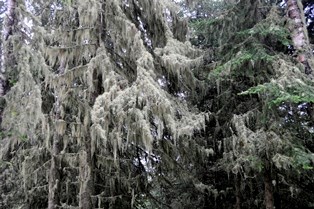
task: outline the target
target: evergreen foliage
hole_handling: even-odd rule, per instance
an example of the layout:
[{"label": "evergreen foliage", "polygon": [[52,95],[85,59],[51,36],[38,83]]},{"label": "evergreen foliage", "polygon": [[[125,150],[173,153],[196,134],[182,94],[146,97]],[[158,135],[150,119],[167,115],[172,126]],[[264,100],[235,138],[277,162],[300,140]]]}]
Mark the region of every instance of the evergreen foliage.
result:
[{"label": "evergreen foliage", "polygon": [[[311,208],[313,204],[314,177],[313,112],[314,94],[313,73],[307,73],[305,64],[295,60],[301,50],[289,51],[294,43],[293,30],[284,4],[278,1],[234,0],[183,1],[154,0],[7,0],[7,17],[2,30],[6,38],[2,40],[0,49],[3,54],[0,78],[0,123],[0,207],[5,209],[14,208],[81,208],[117,208],[227,208]],[[310,56],[308,63],[310,68],[313,61]]]}]

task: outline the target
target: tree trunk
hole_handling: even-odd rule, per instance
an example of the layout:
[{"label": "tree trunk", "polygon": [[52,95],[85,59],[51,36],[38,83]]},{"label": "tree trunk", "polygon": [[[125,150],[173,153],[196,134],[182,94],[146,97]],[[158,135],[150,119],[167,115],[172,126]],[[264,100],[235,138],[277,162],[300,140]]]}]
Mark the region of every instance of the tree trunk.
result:
[{"label": "tree trunk", "polygon": [[51,159],[51,163],[49,175],[49,185],[48,204],[48,209],[56,209],[58,204],[59,204],[60,182],[60,174],[59,169],[60,161],[59,157],[60,149],[61,137],[57,134],[56,134],[53,139],[52,155]]},{"label": "tree trunk", "polygon": [[288,11],[288,15],[291,21],[290,20],[289,28],[290,28],[293,45],[296,51],[297,61],[303,64],[305,71],[306,74],[311,74],[312,70],[312,68],[309,63],[309,60],[312,55],[311,49],[310,47],[309,40],[306,27],[305,19],[303,11],[303,6],[301,1],[299,0],[289,0],[287,1]]},{"label": "tree trunk", "polygon": [[4,40],[7,41],[9,37],[9,36],[13,34],[14,28],[16,21],[16,15],[15,10],[17,5],[16,0],[7,0],[7,18],[5,23]]},{"label": "tree trunk", "polygon": [[235,209],[241,209],[241,178],[239,174],[238,173],[235,177],[235,182],[236,196],[236,200]]},{"label": "tree trunk", "polygon": [[271,173],[270,163],[267,159],[265,164],[264,179],[264,183],[265,189],[264,193],[265,203],[266,209],[274,209],[274,205],[273,188],[272,184]]},{"label": "tree trunk", "polygon": [[279,181],[278,174],[276,174],[276,182],[274,194],[274,204],[276,209],[281,209],[281,201],[280,194]]},{"label": "tree trunk", "polygon": [[80,181],[79,208],[82,209],[93,209],[92,198],[94,188],[93,183],[94,183],[93,178],[93,164],[91,154],[91,146],[89,138],[85,138],[83,142],[83,149],[80,153],[80,171],[79,173],[80,177]]},{"label": "tree trunk", "polygon": [[48,204],[48,209],[57,209],[59,204],[60,204],[60,190],[61,172],[60,167],[61,169],[61,163],[60,154],[62,147],[61,147],[63,140],[62,142],[62,137],[65,133],[66,127],[66,123],[65,121],[61,119],[61,109],[62,107],[59,100],[60,96],[59,98],[58,96],[55,105],[55,118],[53,118],[54,124],[54,129],[53,142],[51,154],[51,163],[49,177],[49,183]]}]

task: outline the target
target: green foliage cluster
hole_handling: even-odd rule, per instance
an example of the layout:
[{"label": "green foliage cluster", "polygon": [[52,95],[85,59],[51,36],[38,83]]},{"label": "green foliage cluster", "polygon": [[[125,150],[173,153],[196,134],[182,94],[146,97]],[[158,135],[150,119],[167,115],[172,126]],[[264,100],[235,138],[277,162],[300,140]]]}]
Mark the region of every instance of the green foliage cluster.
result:
[{"label": "green foliage cluster", "polygon": [[[302,73],[302,66],[297,65],[287,52],[292,43],[289,30],[285,24],[287,20],[279,13],[277,8],[269,5],[266,16],[260,20],[246,13],[245,18],[251,19],[250,23],[244,26],[236,25],[241,23],[243,17],[239,13],[233,14],[234,10],[227,14],[231,16],[235,15],[237,19],[232,26],[227,15],[223,18],[205,19],[192,22],[191,26],[197,36],[206,36],[200,47],[209,46],[209,50],[214,51],[215,59],[211,59],[209,64],[204,66],[209,68],[208,80],[210,86],[214,86],[218,89],[216,97],[220,106],[216,116],[219,120],[219,125],[225,128],[232,126],[232,132],[225,131],[224,135],[222,157],[219,161],[222,169],[240,176],[245,179],[271,172],[272,179],[276,174],[276,169],[281,169],[288,174],[283,176],[288,182],[291,178],[289,174],[308,175],[307,171],[311,171],[313,167],[313,136],[306,127],[314,125],[308,121],[311,113],[305,112],[299,113],[307,116],[289,120],[289,125],[295,128],[287,128],[287,121],[291,114],[296,114],[298,104],[304,104],[309,110],[314,101],[314,96],[313,82]],[[282,105],[286,106],[285,113],[277,113]],[[246,114],[257,113],[253,121]],[[286,187],[279,182],[276,182],[280,188]],[[274,167],[269,171],[269,166],[265,166],[269,163]],[[238,123],[243,120],[247,121],[245,125]],[[272,131],[275,131],[269,137],[265,137]],[[284,189],[277,192],[284,194]],[[215,31],[209,35],[208,31]],[[221,38],[217,35],[221,31]],[[245,2],[240,0],[239,5]],[[260,134],[265,132],[266,135]],[[297,186],[292,183],[293,187]]]},{"label": "green foliage cluster", "polygon": [[278,22],[270,22],[273,20],[269,18],[278,18],[278,16],[274,16],[276,17],[269,17],[263,21],[257,24],[252,28],[247,29],[240,31],[236,33],[236,38],[237,36],[239,37],[246,38],[251,36],[255,37],[260,40],[267,39],[271,40],[273,42],[278,42],[287,47],[287,46],[292,44],[290,38],[290,33],[289,31],[282,22],[278,24]]},{"label": "green foliage cluster", "polygon": [[308,170],[312,170],[314,169],[313,164],[314,158],[313,154],[307,151],[307,152],[303,150],[303,148],[294,147],[292,153],[293,165],[298,171],[301,167],[301,169]]},{"label": "green foliage cluster", "polygon": [[282,104],[283,103],[293,103],[297,104],[305,102],[309,103],[313,103],[314,101],[314,89],[310,86],[306,86],[294,85],[284,88],[274,82],[261,84],[257,86],[252,87],[245,91],[238,94],[241,95],[258,94],[262,97],[263,97],[268,101],[268,105],[271,106],[278,106]]},{"label": "green foliage cluster", "polygon": [[254,46],[258,48],[256,49],[252,49],[249,51],[240,51],[235,54],[234,51],[236,50],[231,50],[226,56],[231,57],[227,62],[220,65],[210,72],[209,76],[209,80],[213,76],[217,78],[217,76],[222,77],[224,76],[235,77],[243,75],[244,76],[254,76],[255,69],[263,66],[260,65],[266,65],[271,63],[275,58],[275,57],[266,53],[265,49],[262,48],[261,45],[256,45]]}]

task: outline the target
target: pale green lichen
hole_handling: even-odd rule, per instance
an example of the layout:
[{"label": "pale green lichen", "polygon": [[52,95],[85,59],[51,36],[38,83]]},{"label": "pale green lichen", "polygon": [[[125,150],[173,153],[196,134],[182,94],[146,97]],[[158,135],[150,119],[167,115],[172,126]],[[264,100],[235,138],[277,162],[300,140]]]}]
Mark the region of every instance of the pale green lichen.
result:
[{"label": "pale green lichen", "polygon": [[[174,15],[175,6],[167,1],[150,1],[142,0],[137,2],[142,9],[142,22],[157,28],[153,30],[157,33],[151,36],[141,28],[137,19],[133,19],[126,15],[128,8],[123,8],[124,1],[110,0],[103,3],[98,0],[79,0],[69,2],[58,11],[51,15],[46,27],[35,26],[43,36],[35,35],[39,49],[38,58],[32,57],[32,44],[22,49],[18,58],[19,78],[6,96],[8,105],[4,110],[2,128],[30,139],[28,146],[39,146],[37,159],[33,159],[36,149],[26,148],[30,158],[22,159],[22,170],[21,177],[26,200],[35,197],[34,190],[40,187],[47,193],[58,195],[58,183],[64,184],[67,195],[72,182],[72,192],[82,194],[88,191],[95,171],[107,180],[102,183],[109,191],[94,195],[100,206],[106,201],[114,201],[115,197],[105,197],[117,191],[116,181],[128,188],[133,200],[137,199],[134,191],[140,189],[141,178],[130,176],[133,157],[129,159],[128,170],[121,170],[120,166],[124,163],[121,155],[130,153],[135,145],[149,155],[154,153],[154,142],[166,140],[163,132],[167,131],[171,138],[172,146],[184,140],[190,140],[195,132],[204,130],[207,114],[191,109],[184,99],[179,99],[165,90],[157,81],[162,74],[171,74],[181,81],[178,85],[195,86],[195,80],[191,69],[200,65],[202,61],[202,51],[193,48],[188,42],[183,43],[175,39],[172,29],[179,20],[171,24],[166,20],[165,7]],[[15,150],[21,142],[15,137],[10,137],[2,148],[1,153]],[[42,107],[45,91],[51,91],[52,97],[47,103],[53,103],[47,114],[43,114]],[[57,170],[64,175],[64,179],[48,174]],[[48,2],[52,9],[60,6],[53,2]],[[203,149],[203,153],[212,154],[211,149]],[[153,44],[149,47],[144,32]],[[98,170],[94,169],[91,160],[92,156]],[[166,45],[156,43],[157,39]],[[59,207],[68,208],[67,204]],[[150,50],[154,46],[160,47]]]}]

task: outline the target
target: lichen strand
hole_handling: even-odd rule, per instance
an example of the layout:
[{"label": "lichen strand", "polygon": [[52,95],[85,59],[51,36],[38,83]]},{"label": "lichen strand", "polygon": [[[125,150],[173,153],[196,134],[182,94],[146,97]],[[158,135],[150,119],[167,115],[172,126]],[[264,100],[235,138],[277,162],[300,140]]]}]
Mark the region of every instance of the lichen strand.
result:
[{"label": "lichen strand", "polygon": [[288,144],[288,139],[284,139],[284,136],[280,136],[273,131],[269,130],[267,131],[262,128],[254,131],[250,129],[251,124],[252,120],[256,120],[254,112],[249,112],[244,115],[234,115],[232,119],[232,123],[234,127],[232,137],[224,140],[224,149],[225,151],[221,160],[222,168],[229,172],[236,174],[240,173],[242,175],[246,178],[249,176],[252,171],[256,171],[260,172],[263,168],[265,159],[269,159],[270,160],[274,157],[275,153],[281,153],[285,151],[289,145]]},{"label": "lichen strand", "polygon": [[[5,96],[7,104],[8,104],[4,110],[3,115],[2,127],[6,135],[12,135],[16,136],[17,140],[15,141],[31,140],[33,144],[33,142],[40,139],[41,133],[38,128],[40,128],[42,123],[44,120],[44,116],[41,110],[42,101],[41,96],[41,87],[39,82],[38,84],[38,80],[40,80],[40,75],[41,69],[37,67],[40,64],[41,60],[36,59],[36,56],[31,58],[32,54],[31,49],[27,46],[22,46],[19,51],[20,53],[17,59],[19,61],[17,66],[18,76],[17,80],[11,82],[14,82],[13,86],[10,90]],[[34,74],[37,70],[37,78],[34,78]],[[13,143],[12,146],[16,146]]]},{"label": "lichen strand", "polygon": [[[105,145],[108,142],[114,145],[114,158],[116,158],[118,149],[124,149],[125,141],[139,143],[149,152],[151,151],[151,145],[154,138],[161,138],[161,134],[156,135],[152,134],[152,125],[156,125],[160,133],[162,128],[167,126],[175,138],[180,137],[184,131],[180,130],[183,126],[187,133],[192,134],[194,128],[201,129],[204,122],[204,117],[197,117],[189,112],[186,107],[173,99],[169,94],[162,90],[161,86],[156,82],[157,78],[154,66],[153,56],[147,50],[141,36],[139,31],[135,32],[135,25],[129,20],[124,20],[119,25],[127,35],[117,38],[123,40],[127,37],[131,37],[132,43],[126,43],[131,45],[134,53],[131,57],[137,65],[136,70],[137,77],[133,83],[129,86],[122,84],[126,82],[114,73],[107,73],[107,77],[104,80],[104,93],[97,98],[92,112],[93,130],[93,134],[92,138],[94,143],[91,147],[99,147],[98,140],[104,138]],[[200,53],[193,49],[190,45],[179,42],[172,38],[171,35],[167,35],[167,45],[163,48],[156,49],[155,55],[161,56],[164,67],[172,73],[186,81],[190,81],[192,77],[187,78],[186,74],[190,74],[185,72],[190,70],[193,65],[196,66],[200,63]],[[180,122],[175,115],[178,108],[182,112],[183,118]],[[161,15],[161,19],[167,28],[167,24]],[[150,123],[152,119],[159,122],[155,124]],[[179,104],[176,106],[170,106],[174,103]],[[173,63],[169,60],[172,55]],[[188,120],[187,124],[181,123]],[[114,41],[115,45],[120,41]],[[113,33],[111,37],[116,37]],[[112,25],[116,27],[117,23]],[[181,124],[179,127],[178,122]]]}]

